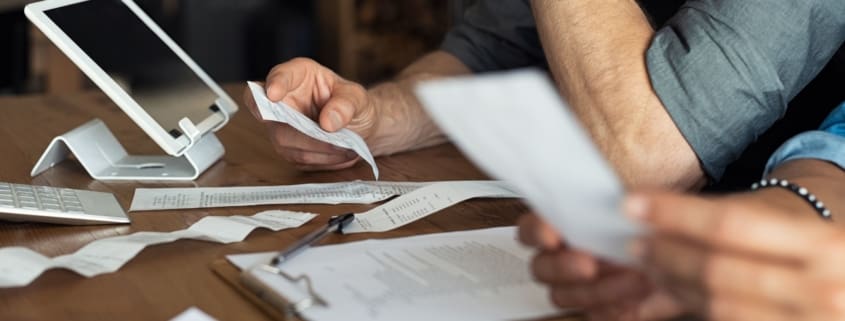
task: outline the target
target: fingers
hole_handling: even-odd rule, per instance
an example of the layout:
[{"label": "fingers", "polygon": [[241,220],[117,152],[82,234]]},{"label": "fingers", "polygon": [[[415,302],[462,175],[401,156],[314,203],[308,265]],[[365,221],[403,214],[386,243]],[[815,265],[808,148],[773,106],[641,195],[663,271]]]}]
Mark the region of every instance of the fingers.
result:
[{"label": "fingers", "polygon": [[687,292],[692,291],[697,293],[686,293],[685,297],[699,302],[689,302],[693,305],[700,307],[706,303],[701,300],[709,296],[732,295],[741,296],[763,300],[786,306],[800,306],[809,304],[800,265],[774,261],[721,251],[712,251],[700,245],[671,238],[657,238],[651,242],[645,259],[650,267],[658,273],[659,277],[671,286],[686,288]]},{"label": "fingers", "polygon": [[299,150],[318,153],[344,155],[353,152],[347,149],[344,149],[308,136],[302,133],[290,126],[285,124],[271,124],[270,129],[271,138],[277,147],[277,150],[284,149],[288,149]]},{"label": "fingers", "polygon": [[637,305],[635,315],[637,320],[667,320],[679,316],[686,312],[683,306],[671,295],[667,292],[662,290],[657,290],[643,300]]},{"label": "fingers", "polygon": [[338,147],[309,137],[299,132],[295,129],[285,124],[270,124],[271,139],[275,148],[277,153],[285,160],[293,164],[297,169],[309,171],[342,169],[350,167],[356,163],[359,157],[354,151]]},{"label": "fingers", "polygon": [[334,132],[346,127],[350,124],[360,109],[363,109],[368,103],[366,91],[361,85],[352,82],[344,81],[339,81],[333,86],[330,99],[327,102],[320,113],[319,122],[322,128],[330,132]]},{"label": "fingers", "polygon": [[708,320],[719,321],[757,321],[761,320],[772,321],[803,320],[795,311],[778,306],[765,301],[748,300],[738,297],[718,297],[713,299],[707,312],[708,316]]},{"label": "fingers", "polygon": [[635,300],[631,302],[619,302],[609,305],[600,307],[586,311],[587,320],[594,321],[635,321],[656,320],[658,319],[641,319],[637,318],[637,311],[639,303]]},{"label": "fingers", "polygon": [[617,302],[587,310],[586,313],[589,321],[642,321],[673,320],[687,312],[673,297],[664,291],[654,290],[648,295],[627,299],[621,302]]},{"label": "fingers", "polygon": [[[343,79],[330,70],[309,59],[297,58],[276,66],[267,76],[265,87],[268,98],[272,101],[280,101],[313,120],[317,121],[322,129],[332,132],[348,127],[366,138],[371,134],[376,122],[374,114],[370,109],[367,91],[361,86]],[[340,169],[352,166],[358,160],[358,156],[352,151],[337,147],[310,137],[285,124],[270,123],[268,127],[277,153],[300,169],[307,170],[317,170]],[[244,98],[249,109],[257,118],[261,118],[250,93],[246,92]]]},{"label": "fingers", "polygon": [[298,58],[274,67],[267,77],[266,89],[268,98],[272,101],[281,101],[291,106],[310,118],[317,120],[323,129],[330,132],[334,132],[348,126],[359,113],[363,109],[368,106],[368,96],[365,88],[358,84],[343,79],[330,70],[309,59]]},{"label": "fingers", "polygon": [[280,154],[287,160],[299,166],[307,167],[310,166],[316,166],[320,168],[331,166],[352,161],[357,159],[357,155],[353,152],[338,154],[329,154],[292,149],[281,149]]},{"label": "fingers", "polygon": [[575,307],[590,308],[597,307],[641,297],[647,294],[651,289],[647,279],[641,274],[631,271],[627,271],[601,277],[593,282],[582,284],[569,284],[556,286],[552,286],[550,295],[553,303],[560,307]]},{"label": "fingers", "polygon": [[582,283],[590,281],[596,278],[599,272],[599,265],[596,259],[590,255],[579,251],[563,250],[542,252],[533,258],[532,266],[532,273],[539,282],[555,284]]},{"label": "fingers", "polygon": [[330,97],[333,84],[339,77],[332,71],[307,58],[296,58],[276,66],[270,71],[267,77],[265,86],[268,98],[272,101],[283,101],[307,115],[310,109],[316,105],[323,105]]},{"label": "fingers", "polygon": [[309,165],[295,164],[295,166],[298,170],[305,171],[329,171],[345,169],[353,166],[358,162],[359,158],[356,158],[346,162],[330,165]]},{"label": "fingers", "polygon": [[518,235],[521,242],[525,245],[538,248],[542,250],[555,250],[563,247],[561,239],[553,228],[542,220],[539,216],[532,214],[521,215],[518,221]]},{"label": "fingers", "polygon": [[760,205],[721,199],[713,199],[665,194],[647,196],[641,195],[629,197],[625,202],[626,214],[635,219],[641,220],[661,233],[671,234],[695,240],[702,243],[786,259],[800,259],[806,257],[809,249],[831,233],[824,230],[824,226],[786,215],[773,215],[776,209]]}]

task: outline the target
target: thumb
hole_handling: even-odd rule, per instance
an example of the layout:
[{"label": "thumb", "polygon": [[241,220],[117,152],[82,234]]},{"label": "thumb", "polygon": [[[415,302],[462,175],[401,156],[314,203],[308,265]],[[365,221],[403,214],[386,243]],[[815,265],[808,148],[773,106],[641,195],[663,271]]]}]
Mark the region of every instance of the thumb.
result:
[{"label": "thumb", "polygon": [[349,126],[351,123],[369,103],[366,91],[361,85],[351,82],[343,81],[337,83],[332,89],[331,96],[320,112],[319,123],[324,130],[331,132],[335,132]]}]

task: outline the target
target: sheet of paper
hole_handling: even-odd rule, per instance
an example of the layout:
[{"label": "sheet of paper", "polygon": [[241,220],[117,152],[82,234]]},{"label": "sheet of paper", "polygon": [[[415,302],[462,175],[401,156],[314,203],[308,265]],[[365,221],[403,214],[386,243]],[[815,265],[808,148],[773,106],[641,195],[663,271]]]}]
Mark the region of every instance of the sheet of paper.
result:
[{"label": "sheet of paper", "polygon": [[[309,275],[317,292],[328,302],[329,307],[313,307],[303,312],[306,319],[313,320],[403,320],[407,321],[422,320],[511,320],[536,318],[562,313],[549,303],[547,290],[534,282],[529,272],[529,264],[532,252],[517,243],[513,227],[434,234],[387,240],[372,240],[311,248],[281,266],[282,270],[292,275]],[[303,297],[301,290],[277,275],[256,271],[262,281],[288,298]],[[243,270],[269,261],[275,253],[228,256],[229,261]]]},{"label": "sheet of paper", "polygon": [[86,277],[115,272],[146,247],[152,245],[173,242],[180,239],[193,239],[225,244],[242,241],[256,228],[265,228],[275,231],[299,227],[314,218],[316,214],[274,210],[262,212],[251,216],[234,216],[228,217],[206,216],[187,229],[170,232],[139,232],[128,235],[100,239],[86,245],[74,253],[51,258],[23,247],[14,247],[0,248],[0,288],[5,288],[26,286],[36,279],[46,270],[56,268],[68,269]]},{"label": "sheet of paper", "polygon": [[642,233],[642,228],[621,216],[619,208],[624,189],[611,168],[593,144],[546,75],[538,71],[530,70],[425,83],[417,87],[417,94],[429,113],[465,154],[489,174],[513,184],[527,200],[529,204],[549,221],[572,245],[620,263],[631,263],[632,259],[625,251],[627,240]]},{"label": "sheet of paper", "polygon": [[345,128],[333,133],[323,130],[320,125],[295,109],[282,102],[273,102],[269,100],[263,87],[253,82],[249,82],[248,85],[253,95],[258,108],[261,115],[264,120],[286,123],[304,134],[318,140],[337,146],[355,151],[358,155],[368,163],[372,168],[375,179],[378,179],[379,174],[379,170],[373,156],[370,151],[366,143],[357,133]]},{"label": "sheet of paper", "polygon": [[469,199],[476,198],[518,198],[519,196],[512,188],[503,182],[475,181],[457,181],[455,182],[439,182],[420,188],[366,212],[355,215],[355,220],[343,229],[344,234],[371,232],[383,232],[395,229],[413,222]]},{"label": "sheet of paper", "polygon": [[196,307],[191,307],[175,317],[170,321],[217,321],[217,320]]},{"label": "sheet of paper", "polygon": [[264,205],[303,204],[369,204],[379,202],[395,196],[404,194],[432,183],[430,182],[392,182],[355,181],[351,182],[273,186],[225,187],[193,188],[174,188],[136,189],[131,206],[129,211],[142,211],[205,208],[249,206]]}]

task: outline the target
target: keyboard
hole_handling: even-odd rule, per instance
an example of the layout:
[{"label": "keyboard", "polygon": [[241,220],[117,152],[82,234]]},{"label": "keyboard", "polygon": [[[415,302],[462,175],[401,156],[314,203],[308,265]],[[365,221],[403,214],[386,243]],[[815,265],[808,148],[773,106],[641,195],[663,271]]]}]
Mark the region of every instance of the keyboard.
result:
[{"label": "keyboard", "polygon": [[130,221],[113,194],[100,192],[43,186],[16,184],[0,182],[0,220],[37,222],[79,225],[121,223],[129,223]]}]

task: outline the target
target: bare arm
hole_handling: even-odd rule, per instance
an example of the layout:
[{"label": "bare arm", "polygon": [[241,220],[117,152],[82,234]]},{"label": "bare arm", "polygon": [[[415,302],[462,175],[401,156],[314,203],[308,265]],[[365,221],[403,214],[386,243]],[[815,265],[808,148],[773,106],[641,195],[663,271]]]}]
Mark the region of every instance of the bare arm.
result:
[{"label": "bare arm", "polygon": [[695,153],[675,125],[651,86],[646,67],[645,54],[654,32],[642,10],[634,0],[567,1],[532,0],[537,26],[550,67],[561,92],[593,136],[596,143],[614,165],[626,185],[639,188],[658,187],[680,189],[700,187],[706,179]]},{"label": "bare arm", "polygon": [[468,74],[472,72],[462,62],[452,55],[443,51],[436,51],[421,58],[408,67],[393,81],[378,85],[368,90],[375,111],[380,112],[375,132],[367,141],[375,155],[382,155],[426,147],[442,143],[448,140],[437,127],[424,111],[413,93],[413,89],[419,82],[436,78]]}]

